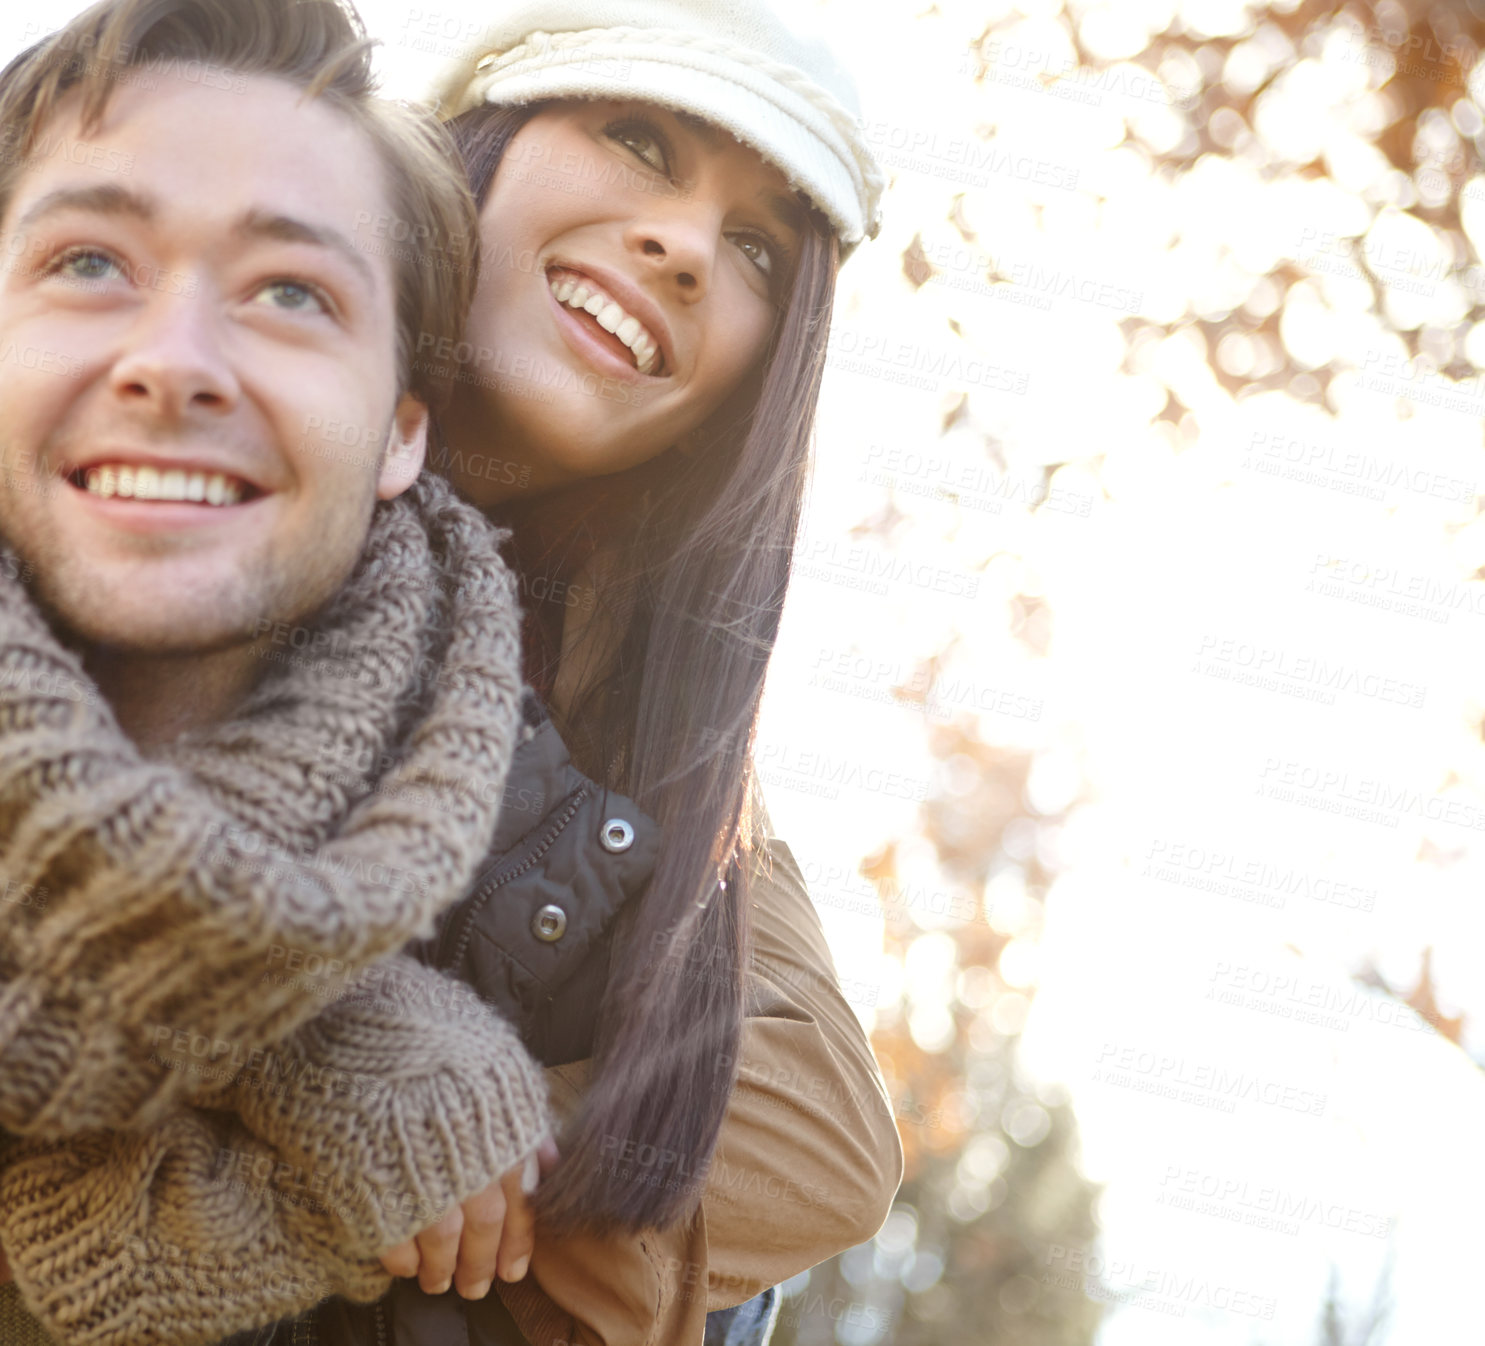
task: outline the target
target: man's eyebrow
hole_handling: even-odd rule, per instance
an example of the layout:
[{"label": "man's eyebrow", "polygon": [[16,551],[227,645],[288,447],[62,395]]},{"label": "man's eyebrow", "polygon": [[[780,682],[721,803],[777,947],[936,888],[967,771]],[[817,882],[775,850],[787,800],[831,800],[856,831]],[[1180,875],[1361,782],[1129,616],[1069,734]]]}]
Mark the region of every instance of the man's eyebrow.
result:
[{"label": "man's eyebrow", "polygon": [[60,188],[45,195],[32,205],[17,221],[16,232],[23,233],[48,215],[68,210],[73,210],[110,215],[126,215],[145,221],[151,221],[157,214],[157,203],[153,198],[117,185],[97,185],[85,187]]},{"label": "man's eyebrow", "polygon": [[[154,220],[159,213],[156,199],[121,186],[111,184],[72,188],[60,188],[47,194],[31,206],[17,221],[16,231],[23,233],[51,214],[72,210],[99,214],[128,216],[146,222]],[[309,244],[327,248],[343,256],[370,288],[375,288],[374,272],[364,256],[345,235],[333,229],[315,225],[291,216],[252,209],[243,217],[234,231],[242,235]]]},{"label": "man's eyebrow", "polygon": [[335,229],[310,223],[296,217],[254,209],[245,213],[234,231],[245,236],[318,246],[333,251],[350,264],[370,289],[376,289],[375,273],[363,254],[347,236]]}]

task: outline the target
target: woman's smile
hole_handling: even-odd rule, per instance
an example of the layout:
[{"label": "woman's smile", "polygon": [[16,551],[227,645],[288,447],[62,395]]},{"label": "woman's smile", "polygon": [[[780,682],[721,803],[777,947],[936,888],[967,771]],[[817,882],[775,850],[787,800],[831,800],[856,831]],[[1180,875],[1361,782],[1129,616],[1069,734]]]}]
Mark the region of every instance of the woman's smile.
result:
[{"label": "woman's smile", "polygon": [[597,281],[583,271],[557,266],[547,270],[548,285],[556,301],[577,315],[581,326],[583,314],[591,317],[593,325],[622,345],[633,367],[641,374],[664,377],[665,365],[660,340],[642,320],[630,313]]}]

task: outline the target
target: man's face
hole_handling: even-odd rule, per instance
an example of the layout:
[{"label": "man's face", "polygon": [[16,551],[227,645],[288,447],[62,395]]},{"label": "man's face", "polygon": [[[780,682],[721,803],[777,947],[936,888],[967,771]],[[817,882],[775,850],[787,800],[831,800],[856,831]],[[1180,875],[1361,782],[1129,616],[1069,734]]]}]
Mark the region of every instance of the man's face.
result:
[{"label": "man's face", "polygon": [[251,76],[235,92],[164,76],[116,90],[102,124],[83,138],[76,94],[62,100],[0,218],[0,533],[34,568],[40,594],[63,625],[87,642],[139,652],[203,652],[251,639],[264,623],[308,617],[339,589],[363,548],[374,501],[405,490],[421,463],[425,414],[417,402],[396,396],[394,284],[390,261],[354,248],[357,212],[386,210],[383,170],[372,143],[344,114],[278,80]]}]

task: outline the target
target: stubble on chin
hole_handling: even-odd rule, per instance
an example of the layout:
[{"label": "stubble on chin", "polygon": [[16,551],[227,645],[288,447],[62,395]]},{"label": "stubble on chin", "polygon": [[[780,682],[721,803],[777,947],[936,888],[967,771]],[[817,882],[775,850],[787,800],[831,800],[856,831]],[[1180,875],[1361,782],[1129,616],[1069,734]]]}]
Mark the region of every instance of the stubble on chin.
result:
[{"label": "stubble on chin", "polygon": [[375,500],[370,490],[316,511],[312,527],[292,517],[269,520],[269,532],[230,556],[206,543],[200,563],[193,563],[189,547],[171,535],[130,537],[120,554],[87,555],[51,523],[47,490],[75,489],[55,480],[38,489],[36,477],[12,471],[0,448],[0,544],[9,545],[28,578],[27,589],[60,638],[77,648],[103,648],[130,656],[204,656],[258,643],[274,624],[311,624],[343,587],[364,551]]},{"label": "stubble on chin", "polygon": [[195,582],[188,578],[163,583],[148,574],[148,564],[121,564],[102,577],[92,568],[54,554],[20,558],[31,566],[31,593],[58,635],[74,646],[103,648],[131,656],[180,656],[215,654],[234,646],[247,645],[259,638],[263,616],[287,608],[286,583],[270,556],[257,556],[246,562],[230,580],[215,583]]}]

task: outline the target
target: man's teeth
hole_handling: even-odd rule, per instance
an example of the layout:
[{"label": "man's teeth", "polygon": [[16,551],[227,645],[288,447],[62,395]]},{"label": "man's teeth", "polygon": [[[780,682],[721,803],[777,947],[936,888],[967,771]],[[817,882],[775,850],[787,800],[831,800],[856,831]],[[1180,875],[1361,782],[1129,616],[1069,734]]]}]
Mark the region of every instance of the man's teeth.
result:
[{"label": "man's teeth", "polygon": [[224,474],[178,469],[159,470],[151,466],[119,464],[94,467],[87,470],[83,484],[90,493],[104,498],[119,497],[141,500],[186,501],[216,506],[233,505],[242,500],[243,486],[239,480]]},{"label": "man's teeth", "polygon": [[593,284],[570,273],[559,272],[549,280],[549,286],[558,301],[572,308],[588,312],[607,331],[615,335],[632,352],[638,372],[649,374],[657,367],[659,352],[658,344],[641,322],[624,311],[621,306]]}]

